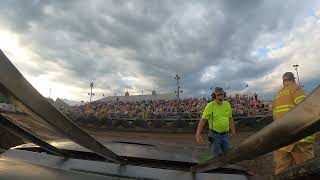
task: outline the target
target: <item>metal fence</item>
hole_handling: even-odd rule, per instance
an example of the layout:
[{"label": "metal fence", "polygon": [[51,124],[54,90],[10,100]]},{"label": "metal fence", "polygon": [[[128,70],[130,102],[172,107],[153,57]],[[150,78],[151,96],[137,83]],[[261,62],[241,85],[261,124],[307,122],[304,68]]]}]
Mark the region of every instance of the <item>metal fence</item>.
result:
[{"label": "metal fence", "polygon": [[[72,113],[66,114],[72,119],[90,119],[90,121],[109,120],[119,120],[134,121],[138,120],[149,121],[174,121],[181,120],[190,122],[197,121],[200,119],[202,114],[199,112],[192,113],[186,112],[174,112],[160,113],[150,112],[148,113],[132,116],[126,113],[108,113],[107,115],[96,113],[97,114]],[[242,114],[233,114],[233,116],[235,120],[239,120],[249,118],[257,118],[266,116],[270,116],[271,114],[268,110],[264,109],[257,109],[251,114],[246,115]]]}]

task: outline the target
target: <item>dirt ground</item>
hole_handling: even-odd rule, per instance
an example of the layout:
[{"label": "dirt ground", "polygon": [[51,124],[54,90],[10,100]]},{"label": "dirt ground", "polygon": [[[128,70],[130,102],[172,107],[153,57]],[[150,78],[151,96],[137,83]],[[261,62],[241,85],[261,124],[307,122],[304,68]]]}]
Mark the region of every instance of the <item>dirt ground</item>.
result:
[{"label": "dirt ground", "polygon": [[[208,151],[208,143],[206,140],[206,136],[207,135],[203,134],[203,138],[206,143],[199,145],[195,143],[194,134],[188,133],[183,134],[181,133],[145,133],[137,132],[109,131],[103,131],[101,130],[97,131],[91,128],[87,131],[98,139],[104,140],[125,141],[131,141],[155,144],[162,145],[160,144],[170,145],[187,148],[193,151]],[[273,174],[273,168],[272,153],[267,153],[269,154],[264,155],[253,160],[249,160],[241,162],[240,165],[248,169],[252,173],[258,175],[269,175]],[[232,145],[237,145],[255,132],[238,132],[235,136],[231,138]]]}]

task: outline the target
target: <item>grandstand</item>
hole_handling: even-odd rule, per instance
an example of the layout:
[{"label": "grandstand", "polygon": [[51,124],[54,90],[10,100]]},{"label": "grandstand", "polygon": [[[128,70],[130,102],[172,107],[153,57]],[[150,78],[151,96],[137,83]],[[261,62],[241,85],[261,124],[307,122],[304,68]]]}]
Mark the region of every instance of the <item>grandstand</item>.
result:
[{"label": "grandstand", "polygon": [[[141,127],[148,130],[153,129],[164,131],[170,130],[176,132],[177,129],[181,128],[185,130],[194,130],[201,116],[203,109],[210,100],[202,97],[198,98],[192,98],[178,99],[176,94],[158,94],[154,93],[150,95],[130,95],[126,92],[125,96],[111,96],[100,99],[91,103],[81,103],[57,98],[56,102],[51,99],[46,99],[58,109],[72,119],[78,124],[84,126],[90,125],[114,129],[122,128],[129,129],[134,129],[137,127]],[[233,116],[235,119],[238,126],[254,126],[260,128],[269,123],[271,115],[271,102],[265,102],[256,97],[249,95],[236,95],[230,96],[225,99],[229,101],[233,109]],[[20,112],[15,105],[6,104],[2,104],[0,108],[3,111],[15,111]],[[69,104],[71,102],[74,104]]]},{"label": "grandstand", "polygon": [[[195,128],[201,116],[201,114],[206,104],[210,101],[202,97],[198,98],[194,98],[178,99],[174,94],[170,95],[147,95],[129,96],[128,94],[125,96],[113,96],[104,98],[94,102],[85,104],[78,106],[73,106],[68,109],[67,114],[70,117],[77,123],[84,125],[97,125],[100,127],[108,127],[113,129],[120,127],[131,129],[139,126],[145,129],[155,128],[164,130],[181,128],[191,130]],[[243,124],[251,126],[259,126],[261,127],[270,122],[270,118],[266,118],[268,122],[259,122],[256,120],[266,117],[271,117],[270,108],[270,104],[264,102],[258,98],[254,98],[248,95],[239,96],[227,97],[226,100],[230,102],[233,108],[233,115],[236,121],[239,121],[239,125]]]},{"label": "grandstand", "polygon": [[0,111],[14,111],[15,110],[13,106],[10,104],[4,103],[0,103]]}]

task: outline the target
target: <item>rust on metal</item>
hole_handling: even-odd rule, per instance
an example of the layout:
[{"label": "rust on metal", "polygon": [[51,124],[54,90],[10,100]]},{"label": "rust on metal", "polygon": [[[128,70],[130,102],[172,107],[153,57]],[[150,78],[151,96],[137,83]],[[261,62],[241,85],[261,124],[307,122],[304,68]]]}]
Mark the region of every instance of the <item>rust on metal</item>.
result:
[{"label": "rust on metal", "polygon": [[100,155],[109,160],[118,163],[125,164],[125,160],[104,146],[94,138],[81,129],[68,118],[54,107],[30,84],[10,61],[0,49],[0,83],[1,91],[5,93],[9,97],[22,109],[35,119],[40,119],[45,121],[68,138],[84,147],[85,147]]}]

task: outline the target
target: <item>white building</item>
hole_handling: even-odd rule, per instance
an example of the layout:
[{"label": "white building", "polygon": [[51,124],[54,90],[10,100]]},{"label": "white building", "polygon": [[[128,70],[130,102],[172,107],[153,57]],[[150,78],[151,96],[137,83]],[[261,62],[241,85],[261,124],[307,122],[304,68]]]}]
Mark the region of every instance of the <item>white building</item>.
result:
[{"label": "white building", "polygon": [[124,96],[110,96],[100,99],[94,102],[109,102],[116,101],[131,102],[142,101],[159,100],[172,100],[177,99],[177,95],[175,94],[159,94],[153,93],[153,95],[131,95],[127,94]]},{"label": "white building", "polygon": [[71,107],[65,102],[61,99],[57,98],[55,102],[53,104],[55,107],[62,111],[67,109]]}]

